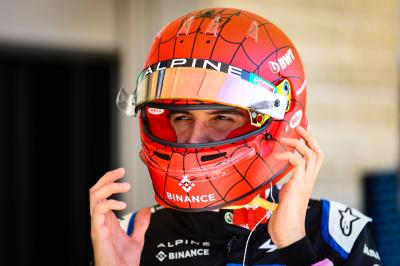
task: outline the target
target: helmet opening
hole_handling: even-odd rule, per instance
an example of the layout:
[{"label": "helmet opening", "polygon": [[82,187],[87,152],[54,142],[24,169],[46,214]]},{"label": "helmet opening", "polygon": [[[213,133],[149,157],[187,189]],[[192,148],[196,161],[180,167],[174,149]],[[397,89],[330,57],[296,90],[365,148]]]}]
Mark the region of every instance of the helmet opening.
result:
[{"label": "helmet opening", "polygon": [[167,146],[182,147],[208,147],[236,142],[250,137],[264,131],[268,126],[270,122],[270,118],[268,118],[260,128],[250,123],[251,119],[251,112],[245,109],[245,115],[249,115],[249,120],[243,125],[236,128],[229,132],[223,140],[214,141],[210,141],[202,143],[182,143],[177,141],[177,135],[175,130],[171,124],[171,114],[178,112],[188,112],[200,110],[225,110],[234,110],[238,108],[219,104],[210,103],[204,104],[195,103],[189,104],[168,104],[152,102],[145,105],[141,108],[141,121],[142,127],[146,135],[150,137],[154,141]]}]

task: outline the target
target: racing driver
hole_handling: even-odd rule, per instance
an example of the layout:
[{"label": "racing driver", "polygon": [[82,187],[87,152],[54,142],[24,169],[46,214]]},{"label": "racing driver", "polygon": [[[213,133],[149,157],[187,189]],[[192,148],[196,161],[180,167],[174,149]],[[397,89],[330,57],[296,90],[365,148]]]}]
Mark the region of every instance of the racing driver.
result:
[{"label": "racing driver", "polygon": [[[125,175],[123,167],[106,173],[90,190],[91,232],[95,265],[315,265],[380,265],[380,260],[368,227],[371,219],[355,209],[334,201],[309,199],[324,156],[317,142],[307,129],[306,106],[307,83],[298,51],[286,35],[269,20],[247,11],[233,8],[210,8],[191,12],[170,22],[156,35],[137,81],[136,90],[131,94],[122,89],[117,98],[117,105],[125,114],[138,116],[142,146],[140,157],[149,171],[158,205],[128,214],[118,220],[113,210],[124,210],[127,203],[110,198],[112,194],[128,192],[130,184],[117,181]],[[290,176],[284,185],[277,182],[286,175]]]}]

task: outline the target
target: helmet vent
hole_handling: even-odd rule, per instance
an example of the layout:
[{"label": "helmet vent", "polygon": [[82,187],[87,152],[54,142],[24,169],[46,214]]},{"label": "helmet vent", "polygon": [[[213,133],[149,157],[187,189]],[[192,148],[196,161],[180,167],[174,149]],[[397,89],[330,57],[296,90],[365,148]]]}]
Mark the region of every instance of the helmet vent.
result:
[{"label": "helmet vent", "polygon": [[156,151],[154,151],[153,154],[160,158],[164,160],[168,160],[166,161],[170,160],[170,156],[166,154],[160,153]]},{"label": "helmet vent", "polygon": [[209,155],[205,155],[201,156],[201,161],[203,162],[213,160],[224,156],[228,153],[224,152],[223,152],[221,153],[213,154]]}]

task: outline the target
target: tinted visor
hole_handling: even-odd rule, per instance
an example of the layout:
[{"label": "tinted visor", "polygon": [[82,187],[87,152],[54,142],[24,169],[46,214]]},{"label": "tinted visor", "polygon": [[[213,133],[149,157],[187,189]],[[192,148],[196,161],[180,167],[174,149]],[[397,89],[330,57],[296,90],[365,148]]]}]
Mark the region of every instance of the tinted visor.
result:
[{"label": "tinted visor", "polygon": [[188,67],[178,67],[174,68],[167,68],[149,73],[144,71],[139,77],[138,82],[134,97],[135,107],[135,112],[145,103],[163,99],[187,99],[214,102],[222,104],[256,111],[267,115],[277,119],[283,119],[288,101],[288,96],[283,93],[278,93],[278,89],[271,83],[252,73],[248,73],[246,79],[230,74],[208,69]]}]

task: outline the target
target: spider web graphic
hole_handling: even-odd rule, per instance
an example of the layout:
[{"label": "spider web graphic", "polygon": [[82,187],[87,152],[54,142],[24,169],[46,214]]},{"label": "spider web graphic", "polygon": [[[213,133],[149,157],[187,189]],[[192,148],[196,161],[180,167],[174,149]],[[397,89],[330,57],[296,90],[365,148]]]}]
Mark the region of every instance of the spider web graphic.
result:
[{"label": "spider web graphic", "polygon": [[[148,57],[146,65],[149,65],[149,60],[151,61],[156,51],[157,53],[156,63],[161,60],[161,46],[174,40],[173,46],[171,50],[163,50],[163,57],[174,58],[177,50],[186,49],[191,51],[187,57],[192,57],[195,50],[196,41],[199,35],[208,36],[215,35],[211,50],[208,56],[200,56],[199,58],[219,61],[214,56],[214,50],[221,41],[236,45],[234,52],[230,55],[231,59],[225,63],[232,64],[236,59],[237,52],[242,51],[240,55],[245,57],[249,64],[253,65],[253,69],[248,71],[260,75],[260,70],[269,59],[274,56],[277,62],[279,51],[286,48],[295,48],[288,44],[278,46],[271,36],[268,25],[275,26],[271,22],[259,21],[258,18],[251,16],[245,12],[238,11],[233,13],[229,8],[227,14],[225,9],[208,9],[201,10],[196,13],[191,13],[180,19],[174,33],[167,32],[168,37],[161,31],[157,40],[157,45],[152,46],[155,48]],[[225,28],[232,20],[234,16],[243,16],[247,18],[251,21],[256,22],[257,26],[249,31],[240,41],[233,40],[225,36]],[[246,45],[248,38],[255,30],[268,39],[270,44],[275,48],[274,51],[266,55],[262,58],[258,57],[257,59],[252,57],[247,50]],[[219,18],[220,23],[217,24],[217,30],[216,35],[212,33],[202,30],[202,26],[205,21],[211,23],[214,18]],[[183,47],[177,46],[178,37],[182,37],[180,43],[187,41],[191,42],[191,47]],[[184,23],[193,18],[193,20],[188,29],[182,33],[183,27],[188,26]],[[204,45],[196,49],[206,49]],[[281,77],[280,71],[276,74]],[[189,37],[194,34],[194,39]]]},{"label": "spider web graphic", "polygon": [[[227,202],[226,198],[230,191],[240,183],[244,181],[246,182],[246,184],[251,188],[249,189],[253,189],[253,187],[248,181],[246,178],[246,176],[242,174],[231,160],[235,152],[240,149],[244,147],[246,147],[246,145],[244,145],[239,147],[238,147],[233,151],[229,157],[225,155],[224,158],[229,161],[229,162],[233,168],[238,174],[241,178],[240,180],[239,180],[230,187],[225,193],[225,195],[221,196],[221,193],[216,189],[215,190],[221,197],[221,201],[222,200],[225,202]],[[219,153],[221,153],[222,152],[214,147],[212,149],[218,152]],[[212,180],[209,180],[209,181],[212,185],[215,188],[214,184]],[[216,205],[213,203],[208,206]]]},{"label": "spider web graphic", "polygon": [[[201,13],[192,13],[188,14],[185,18],[181,19],[180,24],[175,33],[171,37],[167,39],[162,41],[163,35],[158,38],[158,43],[156,49],[150,53],[149,59],[153,57],[155,52],[157,52],[157,61],[160,61],[160,50],[161,45],[169,42],[174,39],[174,46],[172,55],[173,59],[175,57],[176,49],[177,37],[184,36],[189,36],[195,33],[195,39],[194,39],[191,51],[191,57],[193,54],[194,46],[196,42],[195,42],[198,34],[201,33],[205,35],[213,35],[213,33],[209,33],[201,31],[201,26],[203,22],[204,22],[206,18],[211,19],[215,18],[217,14],[221,19],[225,20],[221,25],[219,32],[221,32],[224,27],[231,19],[231,17],[240,15],[241,12],[237,12],[232,14],[223,14],[225,9],[217,13],[211,12],[213,13],[207,13],[208,11]],[[201,19],[200,24],[196,29],[191,31],[184,34],[179,34],[184,26],[186,21],[192,17],[196,20]],[[216,38],[219,39],[219,33]],[[217,43],[215,41],[214,48]],[[213,56],[211,52],[210,58]],[[180,43],[184,42],[181,39]]]},{"label": "spider web graphic", "polygon": [[[222,198],[206,206],[207,207],[219,204],[222,200],[222,202],[226,203],[230,200],[225,199],[233,188],[244,181],[247,183],[248,187],[247,191],[251,191],[255,188],[247,181],[247,173],[252,166],[255,161],[259,159],[263,161],[267,165],[269,164],[257,153],[256,157],[252,159],[246,170],[244,174],[241,173],[236,166],[235,163],[230,163],[229,167],[233,167],[233,168],[241,178],[229,187],[223,195],[213,183],[213,179],[205,172],[199,160],[198,161],[199,155],[197,148],[193,151],[196,155],[197,160],[198,168],[202,170],[203,174],[202,176],[197,176],[190,180],[194,182],[199,179],[204,179],[208,181],[212,186],[215,192]],[[171,160],[178,154],[183,157],[182,164],[184,176],[186,174],[186,170],[185,159],[187,155],[192,154],[186,148],[181,151],[172,151],[171,156]],[[169,179],[173,179],[177,181],[182,180],[177,177],[169,174],[169,170],[170,162],[166,169],[164,177],[164,194],[166,190],[166,183]],[[245,140],[243,144],[234,150],[229,157],[227,156],[224,157],[226,160],[231,161],[231,159],[235,154],[236,151],[243,148],[251,148]],[[274,173],[271,168],[268,166],[270,169],[270,174],[265,173],[267,177]],[[176,204],[173,203],[173,201],[167,200],[170,204],[176,207]],[[215,148],[211,148],[219,153],[221,150]],[[192,203],[187,202],[190,208]],[[190,197],[190,192],[185,193]]]},{"label": "spider web graphic", "polygon": [[[214,178],[209,176],[203,169],[200,162],[198,160],[198,155],[197,150],[195,150],[198,166],[203,172],[206,175],[199,177],[193,178],[192,181],[194,181],[200,179],[205,179],[210,183],[214,190],[220,197],[221,199],[210,204],[205,206],[207,207],[218,204],[222,201],[226,203],[227,202],[226,198],[230,191],[241,182],[245,181],[250,188],[250,190],[253,189],[253,188],[249,182],[247,181],[246,176],[241,173],[235,165],[235,164],[231,162],[231,159],[235,152],[232,152],[232,153],[229,157],[225,155],[224,158],[229,161],[230,166],[228,167],[232,167],[241,178],[240,180],[239,180],[230,187],[225,193],[225,195],[222,194],[214,184],[213,181]],[[217,151],[215,152],[220,153],[222,152],[218,149],[217,149],[213,147],[211,149]],[[241,146],[236,148],[236,150],[247,146],[245,144]]]},{"label": "spider web graphic", "polygon": [[[213,188],[216,193],[218,194],[221,199],[221,200],[217,201],[218,202],[222,200],[224,199],[224,198],[217,189],[213,183],[214,182],[211,182],[210,178],[207,172],[204,171],[203,168],[200,163],[198,155],[199,155],[198,150],[199,149],[195,149],[196,155],[196,160],[199,166],[199,167],[204,174],[206,174],[206,178],[207,180]],[[192,180],[194,181],[198,179],[197,177]]]},{"label": "spider web graphic", "polygon": [[[264,158],[245,140],[241,140],[242,144],[237,143],[230,143],[234,149],[230,151],[229,155],[223,155],[224,161],[219,161],[210,167],[215,167],[228,161],[228,165],[224,169],[229,168],[236,173],[241,178],[227,187],[223,187],[223,193],[214,183],[216,179],[204,169],[200,159],[201,154],[210,154],[211,149],[218,154],[225,152],[213,146],[208,150],[203,148],[179,148],[165,145],[154,150],[154,152],[150,153],[151,149],[146,145],[146,141],[142,141],[142,146],[150,155],[150,159],[159,169],[163,169],[163,186],[162,191],[155,189],[157,195],[170,206],[180,209],[182,208],[166,197],[167,184],[173,180],[179,183],[182,179],[181,175],[174,174],[169,171],[172,161],[178,156],[182,157],[182,167],[183,175],[188,175],[190,181],[197,182],[207,181],[211,186],[214,192],[219,196],[216,200],[209,204],[204,206],[205,209],[214,206],[221,206],[236,199],[229,198],[229,193],[244,182],[248,185],[244,192],[249,193],[263,185],[266,181],[268,183],[272,181],[274,176],[274,169],[270,166],[268,161]],[[265,178],[263,184],[257,183],[253,186],[248,180],[250,171],[257,160],[261,160],[269,171],[264,174]],[[236,153],[240,153],[242,149],[254,149],[255,155],[247,165],[245,171],[240,171],[234,162]],[[187,156],[195,154],[196,163],[195,167],[202,173],[191,176],[187,168],[186,162]],[[154,154],[157,152],[164,154],[169,151],[170,160],[166,161],[168,165],[163,167],[159,162],[160,158]],[[279,144],[281,150],[287,150],[280,142],[273,138],[268,139],[266,135],[271,133],[267,132],[262,133],[263,137],[258,140],[259,146],[262,142],[269,141],[273,141]],[[290,121],[272,119],[271,124],[280,123],[288,124]],[[189,100],[175,100],[167,102],[182,103],[189,103]],[[301,102],[292,99],[293,103],[303,107]],[[195,195],[197,193],[186,192],[187,196]],[[189,200],[186,204],[192,209],[192,204]],[[159,193],[163,193],[162,197]]]},{"label": "spider web graphic", "polygon": [[[174,43],[172,51],[172,58],[174,58],[176,54],[176,50],[180,49],[177,45],[177,37],[188,37],[195,33],[194,40],[191,40],[192,45],[189,57],[193,57],[197,38],[200,33],[204,35],[213,35],[212,33],[206,32],[201,30],[202,24],[207,20],[211,20],[217,17],[223,22],[217,25],[218,32],[210,53],[207,59],[212,60],[214,55],[214,48],[219,44],[220,39],[226,42],[237,46],[235,50],[231,56],[231,60],[226,63],[231,64],[235,60],[237,53],[241,50],[248,61],[255,68],[251,72],[258,74],[260,69],[263,65],[271,56],[275,56],[275,60],[276,62],[279,50],[287,48],[295,48],[292,46],[288,46],[288,45],[277,47],[270,34],[267,25],[274,25],[270,22],[260,22],[241,12],[226,14],[222,13],[226,10],[222,10],[217,13],[215,10],[211,10],[205,11],[203,10],[198,13],[192,13],[182,19],[174,34],[173,34],[167,39],[163,40],[163,34],[159,37],[157,47],[150,56],[149,58],[153,57],[154,52],[158,52],[157,57],[157,61],[161,60],[160,54],[162,45],[174,40]],[[256,30],[268,36],[269,41],[275,48],[275,50],[267,55],[262,59],[255,60],[248,54],[245,43],[249,39],[248,37]],[[224,29],[234,16],[245,16],[257,23],[257,27],[248,32],[242,39],[241,41],[230,40],[228,37],[224,36]],[[188,18],[193,18],[194,22],[192,22],[190,26],[196,25],[197,28],[187,32],[184,34],[180,33]],[[181,38],[180,43],[185,42]],[[259,60],[259,63],[255,62]]]},{"label": "spider web graphic", "polygon": [[[274,131],[269,133],[270,128],[289,128],[290,120],[285,114],[285,119],[280,120],[272,119],[268,131],[264,131],[256,143],[243,140],[232,143],[228,154],[225,153],[227,145],[203,148],[188,148],[176,147],[145,138],[151,147],[144,146],[154,167],[162,170],[151,170],[155,175],[153,183],[160,183],[160,186],[154,186],[157,196],[168,205],[180,209],[201,207],[205,208],[226,205],[238,199],[237,191],[246,196],[268,183],[273,181],[282,170],[283,163],[278,163],[265,151],[272,152],[287,150],[278,140],[280,136]],[[268,62],[272,61],[277,62],[286,49],[293,49],[297,58],[297,52],[291,42],[275,34],[279,31],[273,23],[242,11],[234,12],[230,9],[206,9],[196,12],[192,12],[176,21],[168,31],[161,30],[146,60],[145,66],[151,65],[155,62],[178,58],[195,58],[212,60],[239,67],[247,71],[260,75],[274,84],[286,79],[297,83],[305,79],[295,71],[271,73]],[[172,193],[179,193],[187,196],[200,195],[195,189],[202,187],[204,193],[206,187],[211,192],[215,193],[216,200],[208,202],[179,202],[167,197],[167,189],[175,189]],[[195,184],[194,190],[182,192],[175,185],[183,179],[182,174]],[[236,20],[240,15],[249,20],[244,23],[250,25],[248,32],[242,27],[240,34],[231,34],[243,20]],[[298,109],[305,110],[302,101],[296,100],[291,97],[291,104],[288,113]],[[255,155],[245,159],[246,162],[236,160],[236,154],[244,153],[252,149]],[[229,176],[217,177],[218,169],[224,169],[232,175],[228,182],[219,180]],[[185,100],[179,99],[164,101],[168,104],[193,104],[193,100]],[[217,160],[212,159],[205,161],[203,157],[222,154]],[[169,157],[169,161],[156,155],[156,151]],[[262,151],[257,150],[256,145],[265,147]],[[196,101],[201,105],[206,102]],[[266,45],[265,50],[261,45]],[[276,36],[275,41],[272,36]]]},{"label": "spider web graphic", "polygon": [[[168,179],[168,174],[169,168],[171,164],[171,160],[168,161],[168,166],[167,166],[164,178],[163,187],[162,192],[163,190],[163,196],[159,195],[158,190],[155,186],[155,181],[153,184],[153,188],[158,197],[165,200],[166,198],[165,196],[167,183]],[[155,153],[161,149],[164,149],[168,147],[166,146],[164,146],[164,147],[156,149],[153,153],[149,153],[150,155],[150,161],[159,167],[159,169],[163,169],[163,167],[157,162],[159,161],[152,158],[156,157]],[[171,206],[178,207],[177,205],[172,202],[170,202],[168,203],[173,205]],[[171,151],[171,159],[173,154],[174,153],[172,148]],[[151,166],[149,169],[150,171],[154,171]],[[144,144],[148,150],[150,150],[147,146],[147,145]],[[143,141],[142,139],[142,143],[146,143]],[[175,178],[173,178],[177,180],[179,179]]]},{"label": "spider web graphic", "polygon": [[[213,9],[211,10],[202,10],[197,13],[192,13],[181,19],[178,26],[173,34],[167,39],[163,41],[163,33],[160,34],[156,48],[148,58],[151,59],[156,51],[157,53],[157,61],[161,60],[160,54],[162,45],[174,40],[174,43],[172,51],[172,56],[166,56],[169,57],[175,58],[176,50],[180,49],[177,45],[178,37],[189,37],[194,34],[195,34],[194,40],[187,39],[192,42],[190,53],[190,57],[192,57],[194,52],[197,38],[200,32],[203,35],[214,35],[211,33],[200,30],[203,22],[219,17],[221,22],[217,27],[218,31],[210,53],[207,57],[207,59],[212,60],[214,56],[214,50],[221,39],[226,42],[237,46],[228,64],[232,64],[236,57],[238,51],[242,51],[248,62],[254,66],[252,72],[258,75],[260,74],[260,69],[272,56],[276,56],[274,61],[277,61],[279,51],[286,48],[295,48],[290,45],[282,45],[278,47],[272,38],[267,25],[274,25],[270,22],[261,22],[253,18],[242,12],[237,12],[228,14],[224,14],[225,10],[217,11]],[[248,53],[245,43],[248,38],[255,30],[266,33],[265,34],[268,38],[270,43],[275,47],[274,51],[264,56],[264,58],[256,60],[251,57]],[[246,36],[244,36],[240,42],[231,40],[224,35],[224,29],[234,16],[245,16],[257,23],[257,27],[248,32]],[[184,34],[180,33],[188,18],[193,18],[194,22],[191,23],[189,31]],[[190,30],[195,23],[196,29]],[[180,43],[184,42],[184,39],[180,39]],[[276,74],[281,77],[280,71]],[[200,22],[196,22],[196,20],[200,20]]]}]

